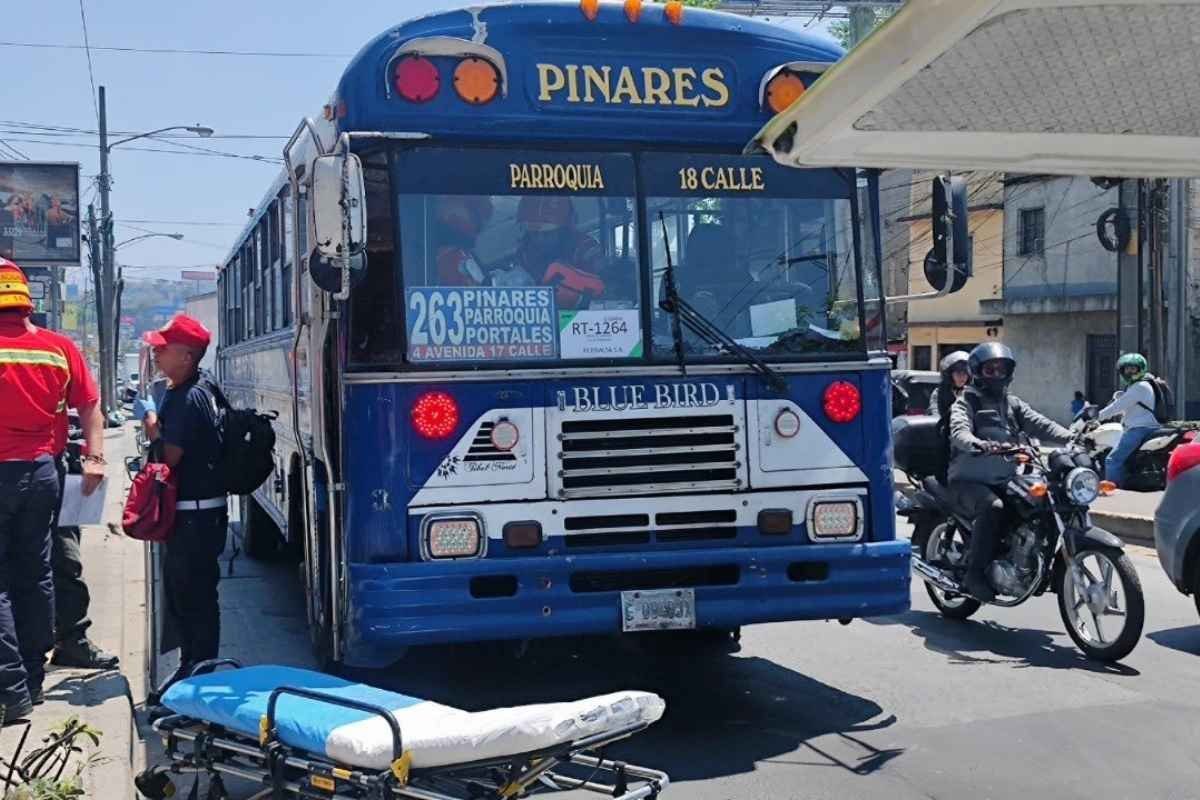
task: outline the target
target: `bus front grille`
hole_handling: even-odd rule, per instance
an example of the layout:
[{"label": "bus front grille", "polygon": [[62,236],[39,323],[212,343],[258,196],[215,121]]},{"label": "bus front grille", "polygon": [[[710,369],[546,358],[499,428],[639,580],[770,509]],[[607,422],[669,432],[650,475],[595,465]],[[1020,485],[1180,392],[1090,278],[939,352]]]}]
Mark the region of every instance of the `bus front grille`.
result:
[{"label": "bus front grille", "polygon": [[738,489],[742,484],[738,425],[732,413],[671,417],[640,417],[611,419],[562,421],[559,437],[559,496],[565,498],[621,496]]}]

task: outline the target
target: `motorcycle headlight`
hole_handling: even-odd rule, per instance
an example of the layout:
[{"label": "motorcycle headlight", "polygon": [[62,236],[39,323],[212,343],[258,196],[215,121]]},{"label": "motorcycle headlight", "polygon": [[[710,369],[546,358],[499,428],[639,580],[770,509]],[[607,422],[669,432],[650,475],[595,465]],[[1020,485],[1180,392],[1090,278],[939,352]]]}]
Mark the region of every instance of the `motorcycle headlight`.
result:
[{"label": "motorcycle headlight", "polygon": [[1068,475],[1065,483],[1067,495],[1074,503],[1085,506],[1090,504],[1099,496],[1100,488],[1100,479],[1098,474],[1092,469],[1080,467],[1071,471]]}]

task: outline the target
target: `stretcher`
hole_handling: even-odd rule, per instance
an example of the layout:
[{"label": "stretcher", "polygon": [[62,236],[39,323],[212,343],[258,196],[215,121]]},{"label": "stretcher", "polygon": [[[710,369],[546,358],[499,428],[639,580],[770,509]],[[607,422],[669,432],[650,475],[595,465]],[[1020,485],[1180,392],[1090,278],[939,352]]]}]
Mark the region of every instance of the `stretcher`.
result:
[{"label": "stretcher", "polygon": [[643,730],[663,716],[665,702],[655,694],[627,691],[567,702],[469,712],[312,671],[279,666],[242,667],[230,659],[199,664],[189,677],[170,686],[161,699],[169,714],[156,720],[152,728],[165,741],[165,760],[139,774],[134,782],[143,796],[155,800],[175,795],[174,777],[196,776],[190,797],[196,797],[199,776],[208,775],[208,800],[227,800],[224,778],[242,778],[264,787],[254,798],[285,798],[474,800],[513,798],[534,793],[582,790],[624,800],[656,799],[670,781],[665,773],[605,758],[603,748]]}]

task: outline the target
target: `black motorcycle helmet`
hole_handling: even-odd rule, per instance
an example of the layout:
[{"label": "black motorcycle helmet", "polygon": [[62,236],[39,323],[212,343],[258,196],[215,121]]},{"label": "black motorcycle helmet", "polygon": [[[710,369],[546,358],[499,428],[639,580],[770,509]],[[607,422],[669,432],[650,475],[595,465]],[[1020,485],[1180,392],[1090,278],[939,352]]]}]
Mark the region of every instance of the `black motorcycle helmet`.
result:
[{"label": "black motorcycle helmet", "polygon": [[950,385],[952,382],[952,374],[959,369],[970,371],[969,362],[970,356],[967,352],[959,350],[949,354],[942,359],[939,364],[939,370],[943,385]]},{"label": "black motorcycle helmet", "polygon": [[[1010,348],[998,342],[985,342],[974,348],[969,357],[969,365],[973,384],[986,394],[997,398],[1005,393],[1012,380],[1016,365],[1015,359]],[[1003,362],[1005,366],[1002,376],[984,374],[984,365],[996,361]]]}]

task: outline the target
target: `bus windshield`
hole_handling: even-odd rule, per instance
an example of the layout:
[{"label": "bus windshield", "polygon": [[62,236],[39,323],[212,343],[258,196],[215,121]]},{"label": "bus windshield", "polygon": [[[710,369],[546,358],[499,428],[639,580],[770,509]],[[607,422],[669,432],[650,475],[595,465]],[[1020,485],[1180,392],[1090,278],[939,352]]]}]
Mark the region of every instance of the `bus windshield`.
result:
[{"label": "bus windshield", "polygon": [[[680,297],[729,337],[769,361],[864,351],[859,325],[850,186],[831,170],[806,172],[777,168],[765,159],[734,156],[446,150],[423,148],[398,152],[392,170],[401,264],[406,361],[413,366],[461,365],[672,362],[677,358],[669,315],[660,308],[669,247]],[[737,361],[741,356],[685,331],[683,345],[688,361]]]}]

